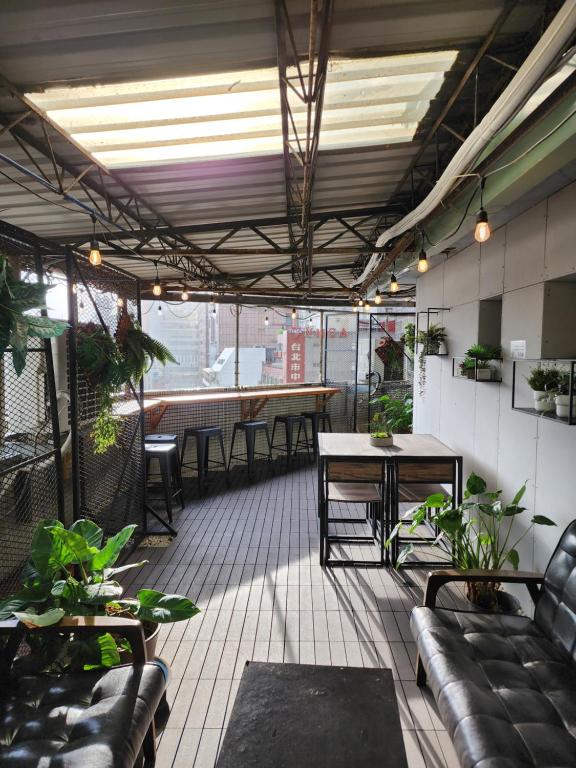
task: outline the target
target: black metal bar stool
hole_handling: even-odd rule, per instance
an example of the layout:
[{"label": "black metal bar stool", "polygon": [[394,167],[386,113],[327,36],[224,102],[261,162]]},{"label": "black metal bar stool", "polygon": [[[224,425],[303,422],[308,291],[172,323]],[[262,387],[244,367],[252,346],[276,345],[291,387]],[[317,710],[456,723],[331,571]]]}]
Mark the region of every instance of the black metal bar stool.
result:
[{"label": "black metal bar stool", "polygon": [[[248,464],[248,474],[250,479],[252,479],[253,473],[253,468],[255,456],[266,456],[269,462],[272,460],[272,447],[267,422],[264,420],[248,420],[236,422],[234,425],[228,464],[228,471],[230,468],[231,460],[235,458]],[[245,435],[246,445],[246,455],[233,454],[236,437],[238,431],[243,431]],[[256,452],[255,446],[256,435],[258,431],[264,432],[268,445],[268,453]]]},{"label": "black metal bar stool", "polygon": [[173,471],[175,474],[179,469],[179,443],[178,436],[175,434],[154,433],[145,435],[144,442],[152,444],[174,444],[176,447],[176,451],[174,454],[170,454],[171,460],[175,460],[178,467],[174,466]]},{"label": "black metal bar stool", "polygon": [[[203,493],[204,482],[209,469],[209,465],[220,466],[227,472],[227,465],[223,440],[223,433],[222,428],[215,426],[210,426],[206,427],[191,427],[184,430],[182,449],[180,457],[180,466],[189,468],[196,469],[198,478],[198,485],[199,493]],[[196,465],[189,462],[185,462],[187,442],[190,437],[196,439]],[[210,459],[209,455],[210,449],[210,438],[217,438],[220,448],[222,460]]]},{"label": "black metal bar stool", "polygon": [[313,453],[315,459],[317,457],[318,449],[318,433],[327,431],[332,432],[332,426],[330,413],[326,411],[313,411],[311,412],[303,412],[302,415],[305,419],[310,419],[311,423],[313,446]]},{"label": "black metal bar stool", "polygon": [[183,490],[176,443],[166,441],[158,443],[153,443],[145,441],[146,478],[151,477],[150,466],[153,460],[158,460],[163,490],[163,497],[155,497],[164,501],[169,522],[172,523],[172,500],[178,499],[182,509],[184,509]]},{"label": "black metal bar stool", "polygon": [[[277,415],[274,420],[272,436],[272,448],[286,451],[288,464],[293,454],[296,455],[299,446],[304,446],[309,457],[310,457],[310,447],[305,417],[302,415]],[[285,443],[279,445],[274,443],[276,431],[278,425],[283,425],[285,429]],[[295,442],[294,441],[294,432],[297,425],[298,429]],[[301,437],[303,430],[304,438]]]}]

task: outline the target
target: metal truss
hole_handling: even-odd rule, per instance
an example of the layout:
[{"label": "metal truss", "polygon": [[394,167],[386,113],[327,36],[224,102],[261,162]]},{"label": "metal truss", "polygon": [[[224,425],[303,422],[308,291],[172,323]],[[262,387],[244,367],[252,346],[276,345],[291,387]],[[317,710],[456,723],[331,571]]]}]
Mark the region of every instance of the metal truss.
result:
[{"label": "metal truss", "polygon": [[[147,230],[147,243],[155,239],[164,250],[171,251],[183,247],[189,250],[186,270],[191,277],[210,282],[219,274],[218,270],[193,242],[183,234],[176,232],[168,221],[116,175],[104,167],[79,145],[4,77],[0,74],[0,87],[8,91],[20,108],[18,112],[0,113],[0,135],[9,133],[28,160],[26,166],[0,152],[0,161],[16,170],[56,196],[57,201],[72,204],[96,219],[105,230],[121,230],[127,239],[140,230]],[[86,203],[75,196],[74,190],[81,189],[91,203]],[[107,232],[97,232],[95,237],[103,243],[108,241]],[[38,154],[50,161],[48,167],[38,162]],[[64,147],[66,158],[58,149]],[[122,248],[112,245],[120,253]],[[136,249],[145,245],[141,241]]]},{"label": "metal truss", "polygon": [[[304,55],[298,50],[294,30],[285,0],[275,0],[275,21],[282,124],[285,188],[290,244],[296,250],[292,262],[292,278],[296,286],[310,284],[312,272],[314,229],[310,225],[311,202],[317,158],[329,53],[329,44],[333,12],[333,0],[311,0],[308,30],[308,49]],[[304,105],[304,128],[301,124],[302,105]]]}]

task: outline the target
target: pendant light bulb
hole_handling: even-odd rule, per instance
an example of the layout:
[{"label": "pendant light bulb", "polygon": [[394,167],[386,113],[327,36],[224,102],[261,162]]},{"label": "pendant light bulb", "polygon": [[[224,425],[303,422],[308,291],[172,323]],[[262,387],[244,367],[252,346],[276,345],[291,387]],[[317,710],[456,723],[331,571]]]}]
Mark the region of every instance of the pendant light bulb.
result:
[{"label": "pendant light bulb", "polygon": [[77,283],[73,283],[72,286],[72,293],[76,295],[78,290],[78,288]]},{"label": "pendant light bulb", "polygon": [[364,307],[365,311],[370,311],[371,307],[371,306],[368,300],[366,300],[364,304]]},{"label": "pendant light bulb", "polygon": [[189,297],[189,295],[186,289],[186,286],[183,286],[181,296],[181,300],[185,302],[188,301]]},{"label": "pendant light bulb", "polygon": [[296,320],[297,318],[297,313],[296,308],[292,308],[291,315],[292,320]]},{"label": "pendant light bulb", "polygon": [[476,225],[474,234],[475,240],[479,243],[484,243],[491,237],[491,229],[488,220],[488,216],[485,209],[481,208],[477,216]]},{"label": "pendant light bulb", "polygon": [[358,307],[363,307],[364,305],[364,300],[361,296],[358,300]]},{"label": "pendant light bulb", "polygon": [[264,320],[264,324],[265,326],[269,326],[269,317],[267,312],[266,312]]},{"label": "pendant light bulb", "polygon": [[159,262],[155,261],[156,275],[155,281],[153,285],[152,292],[155,297],[159,297],[162,293],[162,288],[159,280],[158,267],[158,263]]},{"label": "pendant light bulb", "polygon": [[396,293],[399,291],[399,287],[397,279],[395,274],[393,273],[392,272],[390,283],[390,287],[389,289],[390,293]]},{"label": "pendant light bulb", "polygon": [[96,219],[92,215],[93,231],[92,237],[90,242],[89,263],[93,266],[100,266],[102,262],[101,254],[99,248],[98,242],[96,238]]},{"label": "pendant light bulb", "polygon": [[420,273],[425,273],[428,269],[428,264],[427,255],[424,249],[421,249],[418,260],[417,271]]},{"label": "pendant light bulb", "polygon": [[122,308],[124,307],[124,300],[123,298],[119,296],[116,301],[117,307]]},{"label": "pendant light bulb", "polygon": [[377,288],[374,299],[374,303],[379,306],[382,302],[382,297],[379,289]]}]

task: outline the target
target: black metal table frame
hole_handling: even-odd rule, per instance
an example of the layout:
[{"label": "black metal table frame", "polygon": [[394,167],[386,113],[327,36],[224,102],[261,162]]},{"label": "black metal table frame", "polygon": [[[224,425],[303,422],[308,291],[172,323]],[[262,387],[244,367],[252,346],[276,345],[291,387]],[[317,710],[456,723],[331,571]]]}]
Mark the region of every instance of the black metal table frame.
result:
[{"label": "black metal table frame", "polygon": [[[399,517],[398,510],[399,505],[397,476],[399,463],[426,464],[451,464],[453,468],[452,475],[452,495],[454,508],[462,502],[463,482],[463,457],[459,455],[448,457],[432,455],[414,456],[408,454],[398,457],[385,455],[381,457],[341,456],[325,456],[318,454],[318,496],[320,531],[320,565],[327,567],[381,567],[396,563],[402,538],[397,536],[391,546],[392,554],[384,545]],[[329,558],[331,541],[345,541],[346,537],[330,537],[328,529],[329,522],[328,513],[329,503],[326,499],[326,467],[328,463],[383,464],[382,483],[383,494],[380,519],[380,559],[376,561],[368,561],[348,559],[333,559]],[[448,564],[444,561],[411,561],[402,565],[405,567],[444,567]],[[356,536],[352,541],[358,544],[367,543],[374,543],[374,537],[365,537],[364,542]],[[426,538],[423,543],[430,543]],[[418,480],[410,483],[418,484]]]}]

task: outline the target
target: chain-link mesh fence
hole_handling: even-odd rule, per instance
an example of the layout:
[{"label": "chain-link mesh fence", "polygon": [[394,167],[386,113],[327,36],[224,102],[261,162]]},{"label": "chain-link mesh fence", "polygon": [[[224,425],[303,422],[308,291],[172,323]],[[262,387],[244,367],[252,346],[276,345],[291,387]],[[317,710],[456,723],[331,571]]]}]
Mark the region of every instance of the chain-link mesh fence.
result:
[{"label": "chain-link mesh fence", "polygon": [[47,356],[49,348],[38,342],[36,346],[29,346],[24,370],[20,376],[16,375],[8,349],[0,362],[0,537],[3,553],[0,563],[0,595],[8,594],[17,588],[21,571],[28,557],[31,540],[38,522],[45,518],[59,518],[60,512],[57,455],[59,443],[52,430],[50,383],[51,370]]},{"label": "chain-link mesh fence", "polygon": [[[117,443],[102,453],[97,452],[93,434],[96,419],[102,408],[102,396],[94,382],[88,380],[77,363],[76,349],[71,348],[69,361],[70,387],[74,388],[74,373],[76,373],[76,397],[72,399],[71,426],[74,433],[72,479],[75,489],[74,517],[88,517],[98,523],[108,534],[112,534],[127,524],[134,523],[143,526],[144,471],[142,447],[142,421],[138,401],[139,393],[127,386],[121,396],[121,403],[115,407],[120,425]],[[74,324],[76,328],[76,345],[85,328],[104,328],[112,337],[117,333],[119,321],[125,311],[134,320],[138,320],[138,284],[135,278],[106,265],[95,267],[71,258],[68,277],[73,295]]]}]

